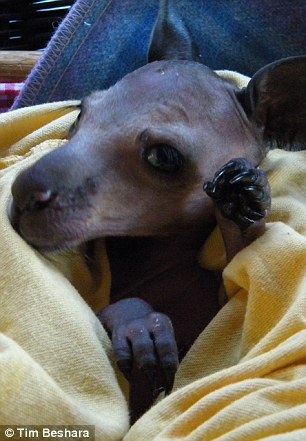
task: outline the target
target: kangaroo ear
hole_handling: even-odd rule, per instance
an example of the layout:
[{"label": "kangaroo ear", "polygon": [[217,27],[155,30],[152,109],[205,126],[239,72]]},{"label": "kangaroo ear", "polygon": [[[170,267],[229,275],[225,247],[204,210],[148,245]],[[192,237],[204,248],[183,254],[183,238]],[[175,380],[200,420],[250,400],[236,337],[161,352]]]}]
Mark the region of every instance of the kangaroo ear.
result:
[{"label": "kangaroo ear", "polygon": [[252,123],[256,125],[262,132],[264,140],[270,143],[272,148],[274,146],[291,150],[302,150],[306,149],[306,56],[301,56],[282,59],[266,66],[257,72],[250,81],[247,87],[238,93],[238,97],[248,116]]},{"label": "kangaroo ear", "polygon": [[196,54],[196,48],[193,43],[189,32],[181,17],[176,12],[172,4],[171,0],[160,0],[158,16],[153,30],[151,36],[151,40],[148,53],[148,62],[160,60],[184,60],[199,61],[198,57]]}]

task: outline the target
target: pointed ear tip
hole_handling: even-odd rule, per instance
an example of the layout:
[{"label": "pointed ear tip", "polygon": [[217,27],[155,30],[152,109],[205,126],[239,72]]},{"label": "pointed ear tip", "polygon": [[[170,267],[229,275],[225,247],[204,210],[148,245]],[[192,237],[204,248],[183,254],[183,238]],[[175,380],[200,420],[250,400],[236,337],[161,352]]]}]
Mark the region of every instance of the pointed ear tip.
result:
[{"label": "pointed ear tip", "polygon": [[157,18],[152,31],[147,54],[147,58],[148,62],[163,60],[182,60],[198,61],[195,49],[195,45],[190,32],[183,19],[177,12],[174,7],[173,2],[165,0],[164,1],[160,0],[159,5],[159,10]]}]

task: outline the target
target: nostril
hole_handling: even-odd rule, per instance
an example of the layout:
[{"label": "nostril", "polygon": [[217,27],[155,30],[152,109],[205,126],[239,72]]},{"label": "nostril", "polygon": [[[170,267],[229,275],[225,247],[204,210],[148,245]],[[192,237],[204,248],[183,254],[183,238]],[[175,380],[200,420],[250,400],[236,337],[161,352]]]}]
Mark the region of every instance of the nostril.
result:
[{"label": "nostril", "polygon": [[19,173],[12,185],[11,191],[15,208],[15,211],[21,215],[26,212],[31,212],[46,208],[55,199],[58,194],[57,180],[61,178],[60,174],[53,170],[52,166],[53,162],[48,159],[48,155],[46,155],[33,165]]},{"label": "nostril", "polygon": [[48,206],[56,196],[56,193],[54,193],[50,190],[45,190],[43,191],[34,191],[30,196],[28,201],[25,205],[24,209],[29,211],[33,211],[37,210],[42,209]]},{"label": "nostril", "polygon": [[35,201],[40,202],[44,202],[42,203],[48,202],[51,198],[52,194],[51,190],[48,190],[44,191],[37,191],[33,193],[33,194]]},{"label": "nostril", "polygon": [[55,198],[58,194],[49,190],[38,190],[26,191],[26,188],[23,188],[20,192],[20,186],[16,192],[16,186],[12,188],[13,200],[14,208],[15,212],[21,214],[27,211],[31,212],[46,208]]},{"label": "nostril", "polygon": [[13,193],[13,197],[9,204],[8,209],[8,216],[10,220],[11,224],[16,231],[20,232],[20,222],[23,216],[26,212],[30,214],[36,212],[45,208],[56,198],[57,194],[49,190],[43,191],[36,191],[26,195],[25,193],[21,203],[20,194],[18,199]]}]

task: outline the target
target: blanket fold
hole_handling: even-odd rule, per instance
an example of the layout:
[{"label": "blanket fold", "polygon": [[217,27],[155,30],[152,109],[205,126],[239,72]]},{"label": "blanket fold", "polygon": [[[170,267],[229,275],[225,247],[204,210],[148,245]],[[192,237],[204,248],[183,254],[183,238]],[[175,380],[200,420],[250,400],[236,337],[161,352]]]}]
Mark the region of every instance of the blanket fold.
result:
[{"label": "blanket fold", "polygon": [[[262,165],[268,172],[272,188],[273,202],[270,220],[265,234],[247,248],[241,251],[224,270],[224,281],[230,299],[199,337],[183,361],[178,372],[173,393],[153,408],[135,424],[124,439],[128,441],[145,439],[164,440],[184,439],[193,440],[254,440],[305,439],[306,435],[306,264],[305,212],[306,152],[291,153],[276,150],[270,153]],[[291,226],[276,220],[279,218],[287,221]],[[220,262],[216,255],[216,268]]]},{"label": "blanket fold", "polygon": [[[102,239],[98,249],[100,269],[93,274],[84,261],[82,249],[53,258],[45,258],[26,244],[11,227],[7,216],[11,184],[17,174],[47,152],[62,145],[68,129],[77,114],[74,102],[63,102],[22,109],[0,116],[0,215],[1,219],[0,336],[0,424],[93,424],[96,429],[96,440],[153,441],[181,440],[198,441],[306,440],[306,156],[306,152],[271,151],[261,166],[267,171],[272,189],[272,210],[265,234],[237,255],[223,271],[229,301],[200,335],[180,365],[172,394],[161,400],[129,429],[126,399],[122,391],[122,379],[113,366],[111,345],[94,312],[108,303],[110,275]],[[201,264],[212,269],[222,266],[222,243],[217,230],[204,246],[200,258]]]},{"label": "blanket fold", "polygon": [[[90,308],[77,291],[84,291],[84,297],[89,296],[95,305],[95,289],[100,303],[103,289],[92,277],[87,268],[81,254],[76,251],[51,261],[30,248],[11,227],[7,214],[11,185],[17,173],[51,149],[61,144],[62,118],[67,104],[47,107],[45,113],[41,107],[4,114],[0,124],[1,142],[0,205],[1,228],[0,305],[0,379],[1,391],[0,418],[1,424],[20,425],[95,425],[96,440],[120,440],[128,428],[128,413],[126,400],[121,390],[113,366],[110,341]],[[8,141],[10,133],[18,148],[10,147]],[[51,139],[36,146],[45,130],[43,136]],[[37,129],[32,132],[33,124],[27,122],[33,118]],[[24,142],[17,139],[19,126]],[[50,122],[55,120],[50,137]],[[24,156],[19,153],[24,151],[29,148]],[[66,132],[71,122],[67,121]],[[105,274],[104,283],[108,280]]]}]

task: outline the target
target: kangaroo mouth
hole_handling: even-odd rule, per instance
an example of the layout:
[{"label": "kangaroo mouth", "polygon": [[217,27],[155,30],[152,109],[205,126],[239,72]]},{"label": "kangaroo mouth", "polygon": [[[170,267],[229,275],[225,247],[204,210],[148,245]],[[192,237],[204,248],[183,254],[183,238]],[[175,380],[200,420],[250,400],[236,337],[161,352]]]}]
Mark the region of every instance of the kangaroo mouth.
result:
[{"label": "kangaroo mouth", "polygon": [[48,210],[43,210],[29,211],[25,210],[21,211],[16,206],[13,200],[10,200],[7,211],[9,219],[13,228],[28,244],[43,254],[53,254],[71,249],[90,239],[88,230],[86,217],[78,215],[67,215],[63,212]]}]

